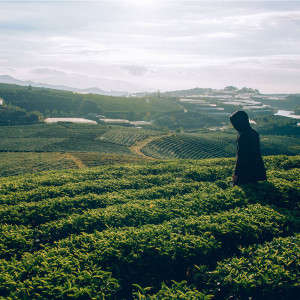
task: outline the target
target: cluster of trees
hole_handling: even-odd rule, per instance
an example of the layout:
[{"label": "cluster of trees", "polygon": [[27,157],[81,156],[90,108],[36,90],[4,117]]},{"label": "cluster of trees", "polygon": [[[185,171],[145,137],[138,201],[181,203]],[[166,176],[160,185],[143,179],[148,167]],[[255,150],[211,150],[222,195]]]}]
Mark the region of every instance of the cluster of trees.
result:
[{"label": "cluster of trees", "polygon": [[296,114],[300,114],[300,94],[294,94],[296,95],[292,95],[288,96],[288,100],[290,101],[293,106],[293,110],[294,110]]},{"label": "cluster of trees", "polygon": [[151,120],[155,117],[165,112],[176,111],[181,111],[182,109],[180,105],[169,99],[162,99],[155,97],[146,97],[142,98],[132,97],[115,97],[102,95],[88,94],[81,94],[68,91],[57,90],[44,88],[28,87],[6,84],[0,84],[0,96],[7,104],[19,107],[28,112],[39,111],[43,117],[88,117],[95,116],[99,114],[104,115],[109,118],[121,118],[128,119],[132,121],[137,120]]},{"label": "cluster of trees", "polygon": [[[173,97],[179,97],[195,95],[211,94],[220,92],[220,90],[218,90],[210,88],[192,88],[194,89],[181,90],[177,90],[163,93],[164,96]],[[237,93],[245,93],[260,94],[259,90],[257,89],[250,88],[246,87],[244,87],[240,89],[234,86],[226,86],[223,91],[229,91]]]},{"label": "cluster of trees", "polygon": [[19,107],[10,105],[6,106],[7,105],[4,105],[0,106],[0,125],[14,125],[31,124],[39,122],[40,114],[37,112],[27,112],[23,109]]},{"label": "cluster of trees", "polygon": [[193,129],[205,127],[214,127],[222,125],[223,118],[216,115],[209,114],[205,113],[191,112],[190,111],[186,112],[177,112],[167,113],[158,118],[154,122],[154,124],[161,127],[165,127],[171,129]]},{"label": "cluster of trees", "polygon": [[183,90],[178,90],[166,92],[163,93],[164,96],[173,97],[187,96],[203,94],[207,93],[211,93],[215,90],[211,88],[197,88],[199,87],[191,89]]},{"label": "cluster of trees", "polygon": [[233,86],[227,86],[223,89],[226,91],[230,91],[240,93],[249,93],[260,94],[259,90],[257,89],[250,88],[246,87],[242,87],[244,88],[238,89],[237,87]]},{"label": "cluster of trees", "polygon": [[264,104],[270,105],[272,107],[277,109],[294,111],[300,108],[300,94],[292,94],[294,95],[290,95],[285,98],[281,100],[267,99],[261,99],[258,95],[256,99]]},{"label": "cluster of trees", "polygon": [[53,116],[58,116],[62,114],[65,116],[69,116],[73,114],[77,114],[82,115],[91,112],[100,112],[97,104],[91,101],[84,101],[83,97],[82,95],[71,92],[56,90],[41,88],[26,87],[14,85],[0,84],[0,97],[4,99],[6,104],[17,106],[28,112],[38,111],[46,117]]},{"label": "cluster of trees", "polygon": [[300,134],[300,128],[297,124],[299,120],[295,119],[288,118],[280,116],[276,116],[272,115],[274,116],[266,116],[254,118],[257,124],[254,126],[257,128],[259,132],[264,134],[283,135],[288,135],[292,136],[296,135],[299,136]]}]

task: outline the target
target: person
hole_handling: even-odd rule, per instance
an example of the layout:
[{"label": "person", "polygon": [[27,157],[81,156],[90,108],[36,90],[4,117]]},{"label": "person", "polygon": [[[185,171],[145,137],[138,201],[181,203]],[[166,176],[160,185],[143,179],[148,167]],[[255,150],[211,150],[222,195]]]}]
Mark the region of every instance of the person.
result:
[{"label": "person", "polygon": [[251,128],[248,116],[245,111],[237,111],[231,114],[230,119],[232,126],[238,131],[237,144],[237,156],[235,168],[233,176],[233,185],[239,185],[249,183],[254,183],[258,181],[267,180],[266,173],[260,150],[260,145],[259,134],[252,128]]}]

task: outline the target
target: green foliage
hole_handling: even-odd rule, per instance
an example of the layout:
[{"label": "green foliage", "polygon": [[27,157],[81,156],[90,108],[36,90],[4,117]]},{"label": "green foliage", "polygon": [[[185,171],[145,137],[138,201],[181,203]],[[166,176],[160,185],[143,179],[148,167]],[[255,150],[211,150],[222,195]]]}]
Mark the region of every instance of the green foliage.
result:
[{"label": "green foliage", "polygon": [[[225,132],[204,132],[196,134],[183,134],[179,133],[158,138],[166,132],[153,130],[134,128],[123,128],[119,126],[111,128],[104,125],[72,124],[63,123],[57,124],[40,124],[21,126],[0,126],[0,135],[1,141],[0,148],[0,152],[73,152],[70,154],[83,160],[84,165],[89,166],[105,164],[105,156],[110,161],[133,161],[140,158],[128,148],[138,142],[143,141],[149,137],[158,137],[144,146],[141,150],[145,155],[156,158],[171,159],[169,158],[191,159],[195,159],[219,157],[231,157],[235,156],[236,149],[236,134]],[[298,154],[300,149],[300,143],[298,137],[293,136],[261,135],[261,146],[263,155],[283,154],[290,155]],[[49,160],[45,154],[45,163],[47,166]],[[48,169],[41,167],[36,166],[37,170]],[[11,174],[17,174],[12,167]],[[28,155],[29,160],[33,159],[33,156]],[[2,172],[9,176],[9,171]],[[94,152],[94,154],[83,154],[88,152]],[[70,165],[67,158],[66,167]],[[2,162],[0,156],[0,167]]]},{"label": "green foliage", "polygon": [[18,107],[14,106],[0,106],[0,125],[8,125],[27,124],[31,124],[38,123],[39,119],[39,114],[38,114],[34,112],[28,113],[24,110]]},{"label": "green foliage", "polygon": [[299,286],[299,235],[293,235],[299,231],[299,202],[300,196],[299,157],[274,156],[264,158],[268,169],[268,182],[231,187],[230,183],[234,162],[233,158],[145,162],[141,164],[113,165],[75,170],[69,170],[2,178],[0,184],[0,296],[13,299],[150,299],[227,299],[231,298],[280,299],[285,295],[295,295]]},{"label": "green foliage", "polygon": [[134,97],[130,98],[126,97],[115,97],[100,95],[74,93],[67,91],[33,87],[29,89],[26,87],[14,85],[0,84],[0,97],[4,99],[5,103],[20,107],[28,112],[37,111],[41,113],[46,117],[57,117],[86,116],[89,114],[104,114],[108,117],[119,118],[123,118],[131,120],[151,120],[155,116],[164,112],[175,111],[180,111],[181,107],[173,101],[154,97],[138,98]]},{"label": "green foliage", "polygon": [[122,154],[112,153],[90,152],[72,152],[71,155],[82,162],[84,166],[88,167],[92,167],[106,165],[126,164],[131,163],[143,163],[143,158],[135,156],[132,154]]},{"label": "green foliage", "polygon": [[143,288],[138,285],[134,286],[138,289],[134,294],[134,299],[139,300],[156,300],[160,299],[181,300],[189,299],[194,300],[208,300],[213,299],[213,295],[206,295],[193,288],[187,286],[187,282],[185,281],[180,282],[172,281],[172,285],[169,287],[164,283],[162,283],[162,287],[158,292],[153,295],[147,295],[147,288]]},{"label": "green foliage", "polygon": [[62,169],[77,168],[77,167],[73,160],[64,154],[55,152],[51,153],[35,153],[27,152],[29,153],[17,152],[0,152],[0,177],[5,176],[9,176],[22,174],[27,173],[34,173],[46,170],[56,170]]},{"label": "green foliage", "polygon": [[117,144],[119,144],[127,146],[131,146],[137,142],[145,139],[152,136],[156,136],[162,134],[162,132],[158,131],[141,129],[131,128],[126,128],[118,127],[109,130],[104,133],[99,139],[103,141],[108,141]]},{"label": "green foliage", "polygon": [[300,134],[300,127],[296,125],[299,122],[295,119],[288,118],[279,116],[265,116],[261,117],[255,118],[257,125],[253,126],[262,134],[282,135],[285,136],[294,136],[292,135],[299,136]]},{"label": "green foliage", "polygon": [[289,103],[290,102],[293,107],[294,110],[295,107],[299,107],[300,101],[300,94],[291,94],[293,95],[289,95],[287,99],[288,99]]},{"label": "green foliage", "polygon": [[144,159],[131,155],[95,152],[70,152],[66,153],[56,152],[0,152],[0,177],[27,174],[31,174],[43,171],[69,169],[79,169],[78,162],[84,167],[89,167],[105,165],[132,163],[142,163]]},{"label": "green foliage", "polygon": [[18,126],[0,127],[0,136],[1,140],[0,151],[20,152],[56,152],[65,151],[69,152],[76,151],[111,153],[120,154],[130,154],[129,149],[125,146],[120,144],[116,144],[108,140],[102,140],[98,138],[104,134],[108,128],[100,125],[74,124],[66,124],[45,124],[22,126]]},{"label": "green foliage", "polygon": [[[223,121],[227,120],[224,115],[218,116],[201,111],[195,112],[191,104],[191,111],[185,112],[181,111],[171,112],[166,113],[155,119],[154,124],[160,127],[166,127],[170,129],[179,129],[181,128],[186,129],[205,128],[210,127],[221,126]],[[184,104],[185,107],[189,108],[189,104]]]},{"label": "green foliage", "polygon": [[155,140],[146,145],[142,150],[146,155],[152,156],[158,158],[190,158],[194,159],[205,158],[233,156],[235,152],[235,148],[234,137],[233,135],[230,136],[231,140],[228,143],[228,136],[213,134],[194,135],[190,134],[178,134],[174,135]]},{"label": "green foliage", "polygon": [[29,89],[21,86],[4,84],[0,84],[0,96],[4,99],[6,103],[20,107],[27,111],[38,111],[46,116],[53,114],[58,117],[60,111],[69,115],[73,113],[79,113],[84,101],[82,95],[64,91],[54,90],[42,88],[33,88]]},{"label": "green foliage", "polygon": [[[258,205],[243,209],[239,209],[201,218],[176,219],[160,225],[146,225],[139,228],[126,228],[122,230],[107,230],[100,233],[78,235],[58,242],[54,248],[47,248],[32,255],[25,255],[18,261],[13,260],[4,265],[1,271],[2,276],[11,276],[16,281],[22,279],[30,282],[35,279],[35,274],[39,274],[39,278],[46,285],[51,284],[51,280],[48,276],[57,268],[57,262],[64,261],[63,269],[69,269],[68,277],[78,274],[78,269],[73,267],[74,262],[79,265],[84,266],[88,263],[94,261],[96,270],[101,266],[106,270],[111,272],[122,280],[123,282],[145,284],[153,283],[152,279],[155,274],[157,280],[163,280],[171,276],[177,276],[184,273],[186,266],[196,263],[202,263],[206,261],[212,262],[226,253],[230,244],[230,251],[237,251],[238,245],[265,239],[269,236],[277,235],[284,230],[286,223],[285,217],[271,210]],[[28,263],[30,268],[34,268],[34,272],[29,274],[26,270]],[[48,269],[47,275],[42,271],[46,265]],[[46,295],[50,296],[49,291],[42,290]],[[78,262],[74,259],[74,255],[78,258]],[[90,288],[90,281],[86,286]],[[14,267],[12,273],[12,263]]]},{"label": "green foliage", "polygon": [[[233,157],[236,153],[236,134],[215,132],[208,133],[192,134],[176,134],[152,141],[142,148],[142,152],[149,156],[156,158],[173,158],[188,159],[186,158],[197,159],[219,157]],[[266,135],[261,135],[261,150],[263,155],[272,155],[277,154],[294,155],[298,154],[300,149],[300,143],[297,137]]]},{"label": "green foliage", "polygon": [[217,282],[222,282],[217,293],[218,297],[223,299],[240,297],[245,299],[249,297],[256,299],[296,299],[299,294],[300,284],[300,273],[299,269],[300,259],[300,234],[295,234],[297,235],[285,238],[277,238],[262,245],[256,245],[241,249],[240,256],[224,260],[218,264],[216,268],[211,274],[213,285],[217,288]]}]

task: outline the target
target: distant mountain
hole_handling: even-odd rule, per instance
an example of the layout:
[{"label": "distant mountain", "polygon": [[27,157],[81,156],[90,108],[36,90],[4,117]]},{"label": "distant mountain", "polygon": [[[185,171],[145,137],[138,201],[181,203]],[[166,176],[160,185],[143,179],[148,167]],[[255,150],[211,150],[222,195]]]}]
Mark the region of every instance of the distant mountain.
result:
[{"label": "distant mountain", "polygon": [[233,86],[228,86],[223,89],[203,88],[198,88],[198,87],[190,89],[182,90],[167,91],[163,92],[158,91],[154,92],[141,92],[130,94],[137,97],[140,96],[145,96],[158,95],[170,97],[183,97],[205,95],[236,95],[245,94],[260,95],[260,94],[259,90],[251,88],[244,87],[240,89],[237,88]]},{"label": "distant mountain", "polygon": [[83,89],[76,88],[62,85],[54,85],[43,83],[39,83],[31,81],[24,81],[16,79],[14,77],[7,75],[0,75],[0,83],[10,84],[14,84],[24,86],[40,87],[53,89],[70,91],[80,93],[88,94],[88,93],[104,95],[113,96],[127,96],[129,92],[123,91],[106,91],[101,89],[97,87],[94,87]]},{"label": "distant mountain", "polygon": [[163,95],[176,97],[184,96],[188,96],[204,94],[208,94],[217,91],[211,88],[199,88],[197,87],[195,88],[185,90],[181,90],[169,91],[162,93]]},{"label": "distant mountain", "polygon": [[26,81],[24,81],[18,80],[8,75],[0,75],[0,82],[3,83],[9,84],[26,85],[30,85],[29,80],[27,84]]}]

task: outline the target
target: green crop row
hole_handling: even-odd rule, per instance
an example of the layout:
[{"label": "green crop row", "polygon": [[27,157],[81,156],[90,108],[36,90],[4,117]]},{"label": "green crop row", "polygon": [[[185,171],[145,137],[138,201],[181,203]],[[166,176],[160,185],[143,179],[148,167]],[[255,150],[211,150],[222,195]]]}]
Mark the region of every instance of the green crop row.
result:
[{"label": "green crop row", "polygon": [[53,153],[34,153],[30,152],[25,153],[21,152],[0,152],[0,177],[17,175],[27,173],[34,173],[43,171],[48,170],[59,170],[72,168],[76,169],[77,167],[73,160],[63,153],[51,152]]},{"label": "green crop row", "polygon": [[80,184],[70,183],[58,187],[52,186],[41,187],[36,189],[25,192],[14,192],[6,195],[2,195],[0,199],[0,204],[14,205],[21,202],[36,202],[52,198],[67,196],[75,196],[79,194],[95,193],[98,194],[125,189],[133,189],[148,188],[156,185],[167,184],[175,181],[177,179],[171,174],[164,174],[162,177],[161,175],[137,176],[128,177],[125,179],[114,179],[102,181],[103,180],[86,181]]},{"label": "green crop row", "polygon": [[79,170],[72,170],[52,172],[45,173],[47,174],[27,176],[19,176],[15,178],[2,178],[0,188],[0,194],[8,194],[13,192],[28,191],[41,187],[61,186],[70,183],[82,183],[85,181],[98,180],[102,180],[102,181],[131,176],[144,175],[162,175],[168,173],[175,173],[179,175],[189,164],[181,164],[175,163],[169,164],[163,163],[157,164],[149,163],[145,166],[136,165],[132,166],[127,165],[121,166],[108,166]]},{"label": "green crop row", "polygon": [[[56,298],[67,298],[65,291],[69,292],[69,297],[76,298],[82,297],[79,293],[76,278],[83,278],[86,273],[100,273],[104,271],[112,272],[112,276],[119,279],[121,287],[121,294],[131,292],[131,283],[146,284],[158,284],[167,277],[176,279],[185,276],[187,266],[195,264],[213,264],[221,258],[231,253],[237,252],[239,245],[248,245],[249,243],[260,242],[285,233],[288,227],[288,222],[286,217],[269,208],[258,205],[253,205],[245,208],[240,208],[210,216],[183,218],[175,219],[160,225],[146,225],[139,228],[129,228],[114,230],[106,230],[100,233],[74,235],[69,238],[56,243],[55,247],[47,248],[33,254],[25,254],[21,260],[1,261],[0,266],[0,288],[2,295],[24,298],[25,296],[31,298],[41,297]],[[103,282],[102,276],[98,275],[97,280],[92,276],[86,277],[85,286],[86,292],[95,295],[95,285],[99,288],[99,281]],[[115,292],[115,285],[112,286],[111,293]]]},{"label": "green crop row", "polygon": [[177,217],[194,216],[199,216],[210,213],[214,213],[231,208],[248,204],[247,200],[241,199],[236,199],[232,198],[225,201],[221,200],[217,195],[213,196],[204,193],[199,196],[199,192],[194,192],[180,197],[176,196],[175,198],[167,199],[166,198],[140,201],[131,201],[128,203],[110,206],[103,209],[98,209],[88,210],[81,214],[73,214],[64,219],[42,224],[37,231],[38,237],[41,242],[47,243],[52,241],[61,239],[71,234],[77,234],[83,232],[92,232],[95,230],[102,231],[109,227],[116,228],[120,228],[126,226],[138,227],[147,224],[159,224]]},{"label": "green crop row", "polygon": [[[144,147],[142,148],[142,152],[147,155],[157,158],[162,158],[199,159],[217,157],[231,157],[235,155],[235,136],[224,133],[221,134],[221,140],[218,136],[207,133],[203,135],[179,134],[160,138],[149,143]],[[276,136],[265,136],[261,138],[262,142],[262,151],[263,155],[285,154],[290,155],[295,155],[299,154],[299,141],[296,137]]]},{"label": "green crop row", "polygon": [[214,298],[214,295],[208,295],[199,291],[193,287],[189,287],[186,281],[177,282],[173,280],[171,286],[168,286],[163,282],[160,290],[154,294],[149,294],[149,290],[151,293],[151,287],[143,288],[136,284],[133,287],[137,289],[133,293],[133,299],[138,300],[158,300],[162,299],[167,300],[187,300],[185,299],[194,300],[210,300]]},{"label": "green crop row", "polygon": [[146,188],[151,182],[154,184],[164,184],[164,182],[171,182],[178,178],[184,178],[185,180],[208,181],[212,181],[232,175],[232,168],[228,167],[218,166],[214,168],[195,166],[197,167],[188,167],[184,170],[168,173],[159,174],[160,170],[152,173],[159,173],[154,175],[144,174],[141,170],[140,175],[126,176],[126,179],[122,178],[118,179],[116,177],[112,179],[108,178],[104,179],[90,180],[86,180],[79,183],[68,183],[59,186],[51,185],[50,186],[46,185],[27,191],[20,191],[7,193],[0,196],[0,203],[3,204],[13,205],[22,202],[34,202],[49,198],[53,198],[63,196],[74,196],[76,195],[90,192],[95,193],[101,193],[110,191],[114,191],[126,188]]},{"label": "green crop row", "polygon": [[[158,164],[149,163],[145,165],[139,165],[129,166],[125,165],[120,167],[106,167],[78,170],[70,170],[62,172],[55,172],[57,173],[50,172],[43,175],[28,177],[30,176],[21,176],[14,178],[3,179],[1,185],[0,194],[9,194],[15,192],[23,192],[32,190],[41,187],[62,186],[69,183],[84,183],[85,181],[98,180],[102,180],[102,181],[131,176],[152,175],[161,175],[170,173],[177,177],[182,177],[184,172],[196,168],[200,173],[202,169],[204,177],[204,172],[208,170],[208,166],[197,165],[197,162],[188,161],[180,163],[172,162],[167,164],[162,162]],[[222,166],[216,166],[214,172],[221,170]],[[233,166],[223,166],[228,169]]]},{"label": "green crop row", "polygon": [[[176,167],[176,171],[171,169],[171,172],[162,168],[158,169],[148,170],[147,173],[142,170],[136,175],[125,174],[120,178],[115,174],[112,173],[109,177],[100,178],[92,180],[86,180],[78,182],[68,182],[62,185],[49,184],[49,182],[39,185],[39,187],[25,191],[21,190],[14,192],[6,192],[0,196],[0,204],[6,204],[13,205],[19,202],[31,202],[40,201],[44,199],[62,196],[75,196],[75,195],[89,192],[102,193],[106,191],[112,191],[124,188],[128,185],[133,185],[136,181],[136,186],[133,188],[143,188],[142,182],[145,182],[145,187],[147,187],[147,183],[155,181],[155,177],[162,182],[159,183],[162,184],[167,180],[171,180],[177,178],[184,178],[185,180],[208,181],[212,181],[232,175],[232,167],[217,166],[216,168],[193,166],[187,166],[184,171],[180,168]],[[137,183],[140,182],[140,187]],[[12,189],[11,186],[7,189]]]},{"label": "green crop row", "polygon": [[268,156],[264,157],[266,168],[277,169],[282,169],[286,170],[294,168],[300,168],[300,155],[292,156],[280,155],[276,155],[278,156]]},{"label": "green crop row", "polygon": [[161,132],[159,131],[147,130],[143,129],[129,128],[124,129],[126,128],[118,127],[120,128],[109,130],[100,137],[100,139],[103,139],[114,143],[123,145],[128,146],[132,146],[135,142],[143,140],[151,136],[155,136],[161,134]]},{"label": "green crop row", "polygon": [[153,156],[159,158],[181,158],[186,159],[190,158],[195,159],[215,157],[226,157],[234,155],[234,147],[226,147],[223,141],[206,139],[206,137],[193,135],[186,135],[174,135],[162,138],[151,142],[145,146],[142,150],[146,155]]},{"label": "green crop row", "polygon": [[45,222],[52,221],[69,215],[73,213],[80,213],[87,209],[103,208],[111,205],[120,204],[136,199],[140,200],[162,198],[168,199],[173,196],[177,195],[181,195],[192,192],[194,190],[208,189],[213,184],[206,184],[198,182],[190,182],[186,183],[177,181],[176,183],[167,184],[162,186],[155,186],[144,189],[125,189],[118,191],[105,193],[100,195],[91,193],[69,197],[62,197],[46,199],[36,202],[22,202],[16,205],[8,205],[0,207],[0,223],[5,224],[32,225],[36,226]]},{"label": "green crop row", "polygon": [[300,168],[294,168],[287,171],[285,169],[284,171],[280,170],[271,170],[267,172],[268,177],[273,177],[290,181],[294,181],[299,180],[299,178]]},{"label": "green crop row", "polygon": [[[14,192],[28,191],[43,186],[61,186],[71,182],[74,183],[78,183],[90,180],[106,180],[128,176],[138,175],[142,174],[147,175],[155,175],[167,173],[172,173],[178,176],[184,171],[194,167],[200,170],[205,167],[212,169],[219,167],[234,168],[234,159],[222,158],[224,159],[210,159],[197,161],[193,160],[183,160],[168,162],[149,162],[142,165],[137,165],[107,166],[88,169],[50,172],[34,175],[27,175],[9,178],[2,178],[0,185],[0,195],[8,194]],[[299,168],[300,164],[300,156],[289,157],[287,156],[264,157],[266,166],[268,170],[276,170],[281,169],[286,170],[294,168]]]},{"label": "green crop row", "polygon": [[[109,227],[140,226],[146,224],[157,224],[181,216],[200,216],[204,214],[218,212],[251,203],[259,203],[270,204],[281,208],[298,209],[300,194],[300,186],[298,181],[292,182],[285,182],[275,179],[271,181],[245,187],[236,187],[223,190],[212,183],[175,183],[161,187],[154,187],[143,190],[125,190],[110,194],[96,195],[91,194],[73,198],[61,198],[32,203],[27,203],[16,206],[9,206],[2,210],[3,223],[14,223],[26,225],[40,226],[30,229],[26,228],[26,235],[30,235],[25,242],[22,238],[24,227],[20,226],[20,230],[13,226],[9,233],[5,226],[0,230],[1,252],[1,257],[9,257],[14,254],[20,255],[27,251],[31,251],[53,241],[61,239],[70,235],[82,232],[92,232],[96,230],[103,230]],[[19,246],[15,249],[10,248],[14,238]],[[290,224],[291,228],[298,228],[296,220]],[[72,215],[72,210],[78,209]],[[18,243],[24,243],[23,247]],[[96,209],[86,209],[90,207]]]},{"label": "green crop row", "polygon": [[105,167],[89,169],[73,170],[68,170],[51,172],[43,173],[35,175],[27,175],[10,178],[3,178],[1,181],[1,185],[0,194],[6,194],[21,191],[29,191],[37,188],[43,186],[43,187],[52,186],[60,186],[64,185],[68,183],[78,183],[91,180],[104,180],[118,178],[122,177],[126,174],[127,175],[137,175],[138,167],[133,168],[128,166],[124,167],[109,167],[105,166]]},{"label": "green crop row", "polygon": [[300,233],[294,236],[274,238],[271,242],[266,242],[260,245],[256,244],[245,248],[241,248],[238,256],[220,261],[213,271],[208,271],[204,266],[196,267],[189,280],[190,284],[186,281],[174,282],[169,287],[164,283],[159,291],[153,294],[152,287],[143,288],[137,285],[134,294],[134,299],[145,300],[172,299],[204,299],[202,300],[214,299],[298,299],[300,288]]},{"label": "green crop row", "polygon": [[241,249],[240,257],[234,257],[218,263],[217,267],[211,274],[211,279],[214,283],[221,282],[221,286],[214,289],[218,290],[216,294],[217,298],[225,299],[230,297],[235,298],[245,299],[250,297],[254,299],[295,299],[299,296],[300,286],[300,234],[286,238],[278,238],[266,243],[262,245],[255,245],[245,249]]},{"label": "green crop row", "polygon": [[[165,193],[168,191],[164,189],[163,194],[164,198],[152,200],[139,200],[127,202],[130,199],[123,199],[128,203],[124,205],[114,205],[104,208],[88,210],[80,214],[74,214],[62,219],[47,223],[35,228],[21,226],[3,225],[0,230],[1,250],[0,258],[8,258],[15,254],[19,256],[28,251],[33,251],[42,247],[45,245],[73,234],[83,232],[92,232],[95,230],[103,230],[109,227],[140,226],[149,223],[159,223],[179,216],[194,215],[201,215],[211,212],[215,212],[234,207],[247,204],[247,201],[231,198],[224,201],[220,195],[213,197],[206,193],[202,193],[200,197],[198,192],[194,192],[174,198],[168,199]],[[194,189],[195,186],[188,187],[183,184],[183,192],[187,193]],[[150,191],[144,190],[141,196],[145,198],[152,197]],[[160,191],[154,191],[154,195],[158,195]],[[217,186],[214,191],[218,191]],[[132,194],[128,196],[134,198]],[[18,245],[13,248],[13,244]],[[118,195],[114,196],[118,199]]]}]

